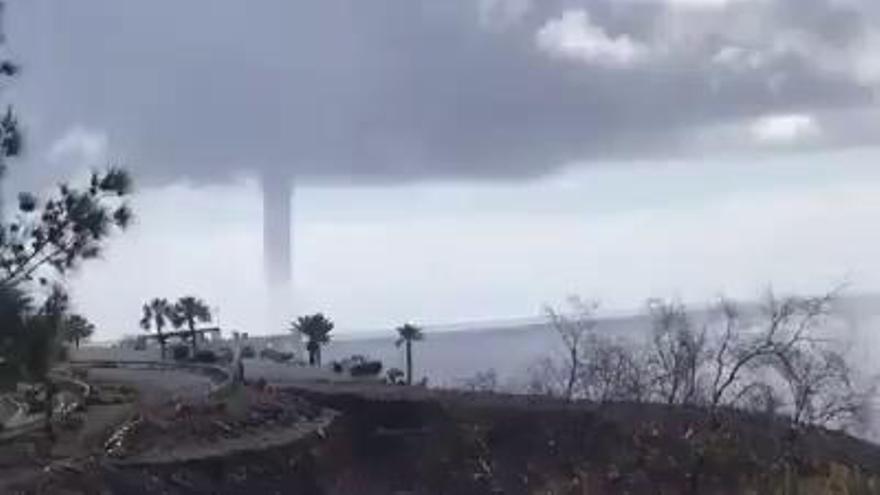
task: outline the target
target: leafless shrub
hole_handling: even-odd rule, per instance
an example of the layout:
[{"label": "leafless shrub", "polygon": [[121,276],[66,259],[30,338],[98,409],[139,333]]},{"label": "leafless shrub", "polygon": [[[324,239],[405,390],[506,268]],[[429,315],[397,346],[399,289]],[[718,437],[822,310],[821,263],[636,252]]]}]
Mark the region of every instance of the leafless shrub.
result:
[{"label": "leafless shrub", "polygon": [[744,407],[751,407],[755,405],[755,401],[768,399],[771,395],[772,388],[763,383],[760,376],[760,359],[770,354],[774,345],[761,330],[749,332],[743,320],[742,311],[735,302],[727,299],[721,299],[710,312],[706,366],[707,370],[707,387],[705,403],[710,413],[714,415],[720,407],[736,407],[744,403]]},{"label": "leafless shrub", "polygon": [[851,369],[841,354],[833,350],[807,348],[793,350],[776,358],[774,364],[788,388],[791,400],[788,410],[791,426],[796,429],[809,425],[826,427],[847,428],[854,425],[864,419],[862,413],[868,404],[868,393],[858,390],[854,383]]},{"label": "leafless shrub", "polygon": [[781,382],[784,386],[776,392],[786,399],[781,409],[789,418],[793,430],[806,426],[837,427],[849,427],[860,421],[873,390],[859,388],[855,380],[853,368],[840,350],[840,342],[824,334],[829,325],[832,303],[837,297],[837,290],[824,295],[815,297],[794,296],[779,298],[769,291],[761,307],[759,322],[751,327],[745,340],[746,344],[739,353],[738,362],[759,366],[765,375],[765,383],[771,384]]},{"label": "leafless shrub", "polygon": [[647,401],[703,407],[715,425],[719,410],[735,408],[759,414],[788,416],[794,430],[809,425],[828,427],[852,427],[864,422],[874,388],[860,387],[852,367],[838,347],[840,343],[828,336],[832,303],[838,294],[834,291],[818,297],[778,297],[770,291],[759,306],[742,306],[725,298],[709,310],[706,320],[696,324],[685,306],[677,301],[650,300],[647,307],[651,323],[649,337],[644,344],[626,341],[613,341],[596,333],[595,304],[571,298],[572,312],[565,314],[548,309],[547,314],[566,351],[563,362],[547,358],[535,363],[529,370],[528,392],[589,400],[598,403],[625,401]]},{"label": "leafless shrub", "polygon": [[579,377],[583,368],[583,349],[596,327],[595,313],[598,308],[598,303],[594,301],[586,301],[574,296],[568,300],[570,310],[568,313],[557,310],[551,307],[544,309],[551,325],[558,334],[565,349],[565,356],[563,368],[566,377],[563,396],[567,399],[574,398]]},{"label": "leafless shrub", "polygon": [[469,391],[478,392],[494,392],[498,390],[499,386],[499,382],[497,374],[494,369],[489,369],[489,370],[478,372],[472,376],[461,380],[458,388]]},{"label": "leafless shrub", "polygon": [[617,342],[598,336],[592,336],[584,349],[582,371],[579,377],[579,388],[582,396],[588,400],[599,403],[616,402],[641,402],[647,399],[650,384],[645,373],[645,361],[642,354],[635,346],[627,342]]},{"label": "leafless shrub", "polygon": [[537,360],[528,367],[526,374],[526,382],[524,386],[524,391],[531,395],[541,395],[553,397],[561,397],[565,395],[568,375],[561,367],[556,364],[552,358],[546,357]]},{"label": "leafless shrub", "polygon": [[782,399],[776,389],[772,386],[766,383],[760,382],[752,382],[741,389],[737,395],[737,399],[736,403],[738,408],[758,416],[762,416],[770,418],[777,416],[782,405]]},{"label": "leafless shrub", "polygon": [[567,351],[567,360],[560,365],[547,357],[530,369],[529,392],[587,399],[599,404],[624,401],[648,401],[701,407],[706,414],[692,426],[698,433],[689,437],[695,456],[691,467],[691,493],[699,493],[707,452],[724,446],[731,436],[721,411],[735,409],[775,420],[787,416],[790,427],[780,439],[780,460],[789,463],[798,461],[800,432],[806,427],[838,428],[867,437],[870,406],[875,393],[874,387],[860,387],[854,371],[838,347],[840,343],[830,337],[832,304],[837,291],[818,297],[778,297],[769,291],[760,306],[741,306],[724,298],[708,312],[708,318],[696,325],[687,309],[679,302],[652,300],[647,305],[651,325],[648,337],[641,346],[632,342],[614,342],[595,333],[594,304],[573,320],[548,309],[551,325],[561,337]]},{"label": "leafless shrub", "polygon": [[704,331],[696,331],[684,305],[679,302],[654,299],[648,302],[648,310],[652,325],[652,335],[650,347],[649,372],[652,376],[652,387],[659,400],[668,404],[692,404],[698,401],[699,387],[699,372],[706,358],[706,336]]}]

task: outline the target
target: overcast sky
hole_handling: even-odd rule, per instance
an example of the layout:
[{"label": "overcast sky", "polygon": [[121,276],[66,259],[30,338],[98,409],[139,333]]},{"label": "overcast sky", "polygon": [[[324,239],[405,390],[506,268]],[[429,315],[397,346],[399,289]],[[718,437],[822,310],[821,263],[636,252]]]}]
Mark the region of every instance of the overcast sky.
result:
[{"label": "overcast sky", "polygon": [[113,160],[130,168],[141,185],[136,198],[137,224],[72,281],[79,308],[100,324],[102,337],[133,333],[143,299],[194,292],[220,308],[221,323],[256,332],[265,331],[259,180],[279,174],[295,177],[295,301],[290,312],[325,310],[346,330],[382,328],[407,320],[435,323],[532,315],[571,292],[600,299],[609,308],[637,308],[646,297],[675,295],[703,301],[721,292],[748,298],[770,284],[784,290],[817,291],[848,279],[859,292],[880,290],[880,237],[875,226],[880,214],[880,113],[874,97],[880,85],[880,5],[870,0],[323,0],[242,2],[229,0],[12,0],[6,8],[7,48],[25,69],[6,93],[22,114],[30,143],[26,159],[13,170],[6,188],[37,187]]}]

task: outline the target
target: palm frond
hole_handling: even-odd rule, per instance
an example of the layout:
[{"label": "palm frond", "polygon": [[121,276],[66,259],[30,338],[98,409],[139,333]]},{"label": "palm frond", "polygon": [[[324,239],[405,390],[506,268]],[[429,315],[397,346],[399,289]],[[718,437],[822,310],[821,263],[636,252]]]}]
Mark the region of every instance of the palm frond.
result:
[{"label": "palm frond", "polygon": [[420,341],[424,339],[424,334],[421,328],[415,325],[411,324],[406,324],[396,328],[400,339],[407,341]]},{"label": "palm frond", "polygon": [[152,318],[153,320],[152,314],[152,310],[149,304],[144,304],[142,308],[143,314],[142,318],[140,319],[139,324],[144,330],[149,330],[151,326]]}]

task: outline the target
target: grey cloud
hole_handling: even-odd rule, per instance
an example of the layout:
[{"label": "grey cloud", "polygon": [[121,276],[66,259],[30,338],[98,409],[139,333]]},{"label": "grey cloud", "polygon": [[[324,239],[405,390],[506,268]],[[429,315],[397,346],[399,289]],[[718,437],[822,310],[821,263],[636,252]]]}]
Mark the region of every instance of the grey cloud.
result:
[{"label": "grey cloud", "polygon": [[[872,104],[872,92],[844,71],[831,71],[804,54],[785,54],[754,70],[734,73],[710,64],[712,55],[727,44],[742,41],[742,34],[725,31],[731,15],[763,15],[765,35],[775,27],[800,30],[813,42],[845,53],[877,19],[868,9],[834,7],[829,0],[780,0],[767,6],[739,4],[711,19],[717,25],[692,46],[673,45],[665,54],[626,69],[591,66],[549,57],[535,47],[535,31],[567,8],[585,8],[602,27],[660,47],[669,32],[663,20],[675,14],[660,3],[623,5],[609,0],[532,2],[532,9],[517,12],[522,17],[489,28],[476,0],[261,0],[257,3],[226,0],[42,0],[9,5],[9,44],[26,69],[12,92],[32,130],[33,149],[43,149],[74,126],[98,129],[107,134],[112,152],[152,182],[173,180],[218,181],[241,172],[294,174],[302,180],[372,182],[443,179],[522,178],[545,174],[572,161],[620,160],[688,153],[690,134],[699,128],[775,112],[817,112]],[[777,88],[767,81],[783,81]]]}]

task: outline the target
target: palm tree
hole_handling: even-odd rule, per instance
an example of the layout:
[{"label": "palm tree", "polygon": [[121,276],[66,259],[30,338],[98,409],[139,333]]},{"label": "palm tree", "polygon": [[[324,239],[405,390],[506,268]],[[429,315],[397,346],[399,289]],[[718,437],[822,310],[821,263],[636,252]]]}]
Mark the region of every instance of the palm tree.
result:
[{"label": "palm tree", "polygon": [[412,324],[406,324],[397,328],[399,336],[395,344],[398,347],[404,344],[406,345],[406,375],[407,385],[411,385],[413,376],[412,363],[412,343],[415,341],[420,341],[424,339],[424,334],[421,328]]},{"label": "palm tree", "polygon": [[321,346],[330,342],[330,333],[334,327],[334,323],[328,319],[321,313],[317,313],[313,315],[302,316],[296,319],[291,325],[291,331],[300,333],[308,338],[307,346],[306,347],[309,353],[309,364],[313,366],[321,366]]},{"label": "palm tree", "polygon": [[186,296],[180,298],[174,307],[176,316],[179,323],[185,323],[189,329],[192,351],[194,357],[197,349],[197,336],[195,327],[197,322],[207,323],[213,320],[209,306],[202,300],[193,296]]},{"label": "palm tree", "polygon": [[94,332],[95,326],[84,317],[78,314],[72,314],[67,317],[64,322],[64,339],[68,342],[73,342],[76,348],[78,349],[81,342],[89,338]]},{"label": "palm tree", "polygon": [[174,320],[176,316],[173,306],[164,298],[155,298],[143,305],[143,315],[140,321],[140,325],[143,329],[148,331],[155,328],[161,351],[161,356],[163,360],[166,358],[166,337],[163,333],[166,324]]}]

